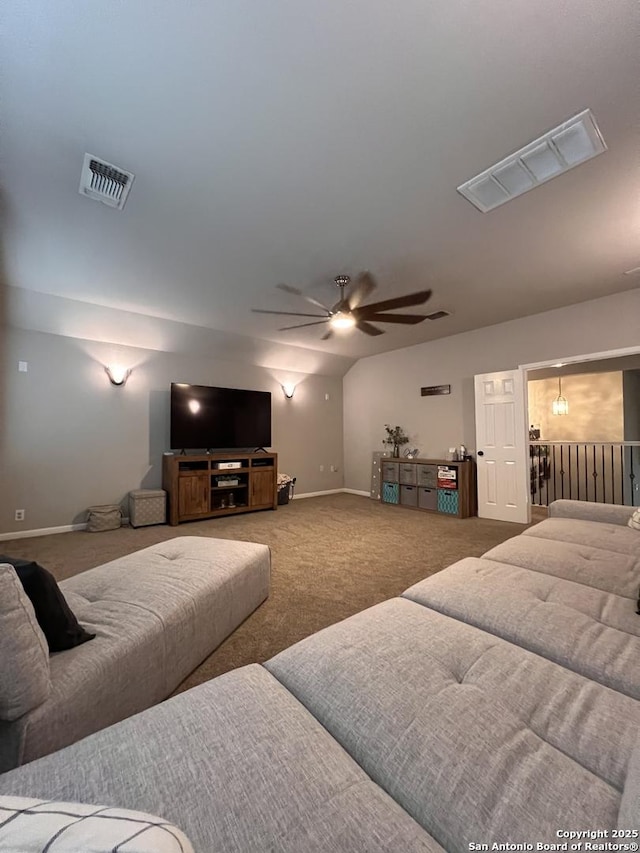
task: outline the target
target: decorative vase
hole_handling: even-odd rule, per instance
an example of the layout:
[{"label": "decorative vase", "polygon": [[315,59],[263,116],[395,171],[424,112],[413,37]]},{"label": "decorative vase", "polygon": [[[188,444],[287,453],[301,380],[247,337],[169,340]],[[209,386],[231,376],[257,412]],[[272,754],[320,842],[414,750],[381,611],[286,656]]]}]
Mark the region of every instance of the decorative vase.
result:
[{"label": "decorative vase", "polygon": [[400,448],[398,444],[394,444],[393,446],[392,455],[394,458],[398,458],[400,455]]}]

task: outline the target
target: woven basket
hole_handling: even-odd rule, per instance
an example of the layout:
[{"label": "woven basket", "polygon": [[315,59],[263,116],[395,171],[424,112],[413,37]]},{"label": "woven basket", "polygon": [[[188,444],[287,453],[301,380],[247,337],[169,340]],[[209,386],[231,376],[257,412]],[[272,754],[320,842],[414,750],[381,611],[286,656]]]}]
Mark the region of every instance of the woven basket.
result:
[{"label": "woven basket", "polygon": [[120,505],[103,505],[101,506],[93,506],[88,508],[88,516],[87,531],[92,532],[99,532],[117,529],[121,526],[122,513]]}]

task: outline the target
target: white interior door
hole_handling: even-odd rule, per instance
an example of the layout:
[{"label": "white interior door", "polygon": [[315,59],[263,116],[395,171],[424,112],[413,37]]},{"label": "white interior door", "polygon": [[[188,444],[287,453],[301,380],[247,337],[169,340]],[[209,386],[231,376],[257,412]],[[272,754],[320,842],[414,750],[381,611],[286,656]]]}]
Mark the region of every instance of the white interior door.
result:
[{"label": "white interior door", "polygon": [[475,400],[478,500],[478,516],[488,518],[523,523],[528,523],[530,519],[527,452],[527,426],[525,422],[524,385],[523,371],[513,370],[475,376]]}]

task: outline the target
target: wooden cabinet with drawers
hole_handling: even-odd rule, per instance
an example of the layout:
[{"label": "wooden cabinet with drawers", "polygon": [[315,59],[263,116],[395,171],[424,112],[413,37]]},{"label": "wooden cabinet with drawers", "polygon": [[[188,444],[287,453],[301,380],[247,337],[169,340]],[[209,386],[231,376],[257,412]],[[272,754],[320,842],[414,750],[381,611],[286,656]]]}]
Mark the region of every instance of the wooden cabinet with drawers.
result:
[{"label": "wooden cabinet with drawers", "polygon": [[237,453],[232,452],[189,456],[168,454],[163,456],[163,488],[167,491],[169,500],[169,524],[174,525],[187,521],[266,509],[277,509],[277,453],[250,453],[241,451]]},{"label": "wooden cabinet with drawers", "polygon": [[477,514],[475,465],[473,461],[453,461],[425,459],[390,459],[382,459],[382,477],[381,502],[449,515],[459,518],[466,518]]}]

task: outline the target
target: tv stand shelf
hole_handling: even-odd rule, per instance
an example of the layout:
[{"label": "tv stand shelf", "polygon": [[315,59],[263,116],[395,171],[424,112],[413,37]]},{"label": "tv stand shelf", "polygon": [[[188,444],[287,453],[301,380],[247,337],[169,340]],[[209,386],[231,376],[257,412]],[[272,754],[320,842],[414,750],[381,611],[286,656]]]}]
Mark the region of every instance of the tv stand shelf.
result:
[{"label": "tv stand shelf", "polygon": [[[169,524],[174,525],[188,521],[268,509],[277,509],[277,454],[239,451],[198,455],[164,455],[163,460],[163,487],[168,494],[169,508]],[[225,463],[240,463],[238,467],[226,467]],[[224,482],[224,477],[238,481],[232,484]]]}]

